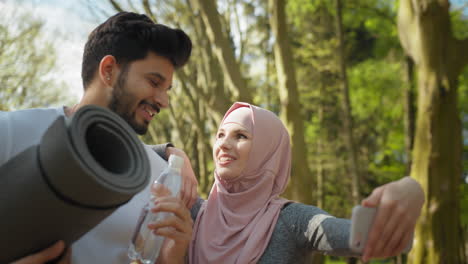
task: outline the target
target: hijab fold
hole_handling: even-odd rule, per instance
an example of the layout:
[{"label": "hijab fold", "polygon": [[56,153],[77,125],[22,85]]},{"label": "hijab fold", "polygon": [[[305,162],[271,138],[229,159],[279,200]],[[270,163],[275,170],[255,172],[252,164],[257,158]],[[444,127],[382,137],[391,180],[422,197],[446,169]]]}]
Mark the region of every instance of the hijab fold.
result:
[{"label": "hijab fold", "polygon": [[203,203],[195,221],[193,236],[189,251],[189,261],[194,264],[215,263],[240,263],[256,263],[263,254],[268,244],[283,206],[290,201],[279,197],[286,187],[290,175],[291,165],[291,155],[289,134],[283,124],[275,114],[267,110],[245,103],[237,102],[225,114],[221,126],[231,122],[240,124],[252,134],[252,145],[246,166],[241,174],[233,179],[227,181],[219,178],[215,170],[215,182],[210,193],[208,200]]}]

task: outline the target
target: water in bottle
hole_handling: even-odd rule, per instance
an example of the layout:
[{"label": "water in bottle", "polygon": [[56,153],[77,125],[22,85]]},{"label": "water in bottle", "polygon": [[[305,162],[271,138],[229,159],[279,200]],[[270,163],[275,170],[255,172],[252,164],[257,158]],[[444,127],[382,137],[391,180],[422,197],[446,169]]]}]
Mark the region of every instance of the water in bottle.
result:
[{"label": "water in bottle", "polygon": [[152,230],[148,229],[148,224],[159,221],[164,219],[173,213],[160,212],[156,213],[151,213],[151,209],[154,203],[155,197],[168,196],[177,196],[181,187],[181,178],[180,174],[184,159],[176,155],[171,155],[169,158],[169,165],[161,174],[151,186],[151,192],[150,201],[143,207],[130,243],[128,254],[129,258],[133,261],[137,261],[143,264],[154,264],[159,255],[159,252],[164,241],[164,237],[153,234]]}]

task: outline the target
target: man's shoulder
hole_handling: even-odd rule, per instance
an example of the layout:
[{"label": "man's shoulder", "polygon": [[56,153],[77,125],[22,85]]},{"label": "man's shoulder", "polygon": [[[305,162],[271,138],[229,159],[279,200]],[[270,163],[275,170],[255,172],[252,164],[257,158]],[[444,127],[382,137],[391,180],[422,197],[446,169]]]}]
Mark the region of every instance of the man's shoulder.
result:
[{"label": "man's shoulder", "polygon": [[0,112],[0,123],[7,127],[24,129],[28,129],[29,126],[32,129],[37,129],[40,124],[48,125],[57,118],[64,115],[63,107],[57,107],[55,108],[40,108],[26,109],[7,112]]},{"label": "man's shoulder", "polygon": [[59,116],[64,115],[63,108],[37,108],[35,109],[29,109],[6,112],[0,112],[0,138],[0,144],[3,148],[0,148],[0,165],[28,147],[38,143],[44,132],[54,120],[56,120]]},{"label": "man's shoulder", "polygon": [[53,117],[55,118],[59,116],[64,115],[64,112],[63,107],[56,107],[54,108],[34,108],[18,110],[6,112],[0,112],[0,116],[6,118],[11,118],[17,120],[34,118],[43,117]]}]

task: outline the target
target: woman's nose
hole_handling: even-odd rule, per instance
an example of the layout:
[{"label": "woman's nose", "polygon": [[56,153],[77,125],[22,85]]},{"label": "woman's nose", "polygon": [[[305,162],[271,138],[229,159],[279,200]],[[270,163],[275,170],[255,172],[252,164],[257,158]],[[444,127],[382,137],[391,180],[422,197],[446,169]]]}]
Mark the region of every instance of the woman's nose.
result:
[{"label": "woman's nose", "polygon": [[232,145],[231,146],[231,142],[229,138],[225,137],[223,138],[221,138],[219,142],[219,146],[224,149],[230,149]]}]

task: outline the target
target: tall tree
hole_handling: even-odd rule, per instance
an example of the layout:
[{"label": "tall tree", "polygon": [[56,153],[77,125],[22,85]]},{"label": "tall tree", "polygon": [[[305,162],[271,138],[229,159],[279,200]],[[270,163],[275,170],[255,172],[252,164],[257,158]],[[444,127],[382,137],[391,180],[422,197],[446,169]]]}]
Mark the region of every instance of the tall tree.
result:
[{"label": "tall tree", "polygon": [[416,241],[410,257],[411,263],[466,263],[464,245],[460,233],[459,185],[462,173],[462,144],[461,125],[457,103],[457,78],[468,61],[468,54],[466,50],[468,39],[458,40],[452,34],[448,0],[401,0],[398,15],[398,28],[401,43],[406,53],[414,60],[417,72],[418,98],[418,109],[411,175],[420,182],[426,192],[426,202],[416,229]]},{"label": "tall tree", "polygon": [[305,143],[304,130],[304,121],[301,110],[296,77],[296,73],[293,61],[293,57],[290,46],[288,37],[285,10],[285,0],[269,0],[270,22],[275,39],[274,49],[275,61],[279,86],[279,92],[281,104],[281,117],[285,123],[291,135],[292,149],[292,176],[291,180],[292,188],[298,192],[292,196],[306,203],[312,202],[312,194],[311,177],[307,157],[307,148]]},{"label": "tall tree", "polygon": [[414,84],[414,64],[413,60],[409,57],[405,55],[405,79],[404,77],[406,83],[404,91],[405,123],[404,121],[405,129],[405,148],[407,156],[407,160],[406,173],[410,173],[411,165],[412,162],[411,155],[414,143],[414,139],[416,119],[416,114]]},{"label": "tall tree", "polygon": [[358,204],[360,201],[359,182],[358,155],[353,133],[353,125],[352,112],[349,91],[349,84],[346,70],[344,30],[343,31],[342,12],[342,0],[336,0],[336,17],[337,33],[339,41],[338,57],[339,61],[342,92],[343,114],[344,136],[346,145],[348,149],[348,163],[352,184],[352,195],[354,204]]},{"label": "tall tree", "polygon": [[194,6],[198,9],[206,27],[206,32],[214,49],[216,55],[223,70],[224,75],[228,85],[237,100],[253,103],[252,100],[252,95],[249,91],[246,80],[244,79],[240,69],[240,66],[237,61],[234,54],[234,50],[230,43],[228,34],[223,32],[221,20],[220,16],[217,10],[216,0],[193,0]]},{"label": "tall tree", "polygon": [[[16,13],[4,14],[0,11],[0,95],[0,111],[12,110],[24,108],[41,107],[66,103],[65,99],[67,94],[64,84],[53,79],[49,74],[57,69],[56,64],[56,51],[52,41],[45,41],[43,22],[24,12]],[[22,23],[11,23],[14,21],[22,21]]]}]

